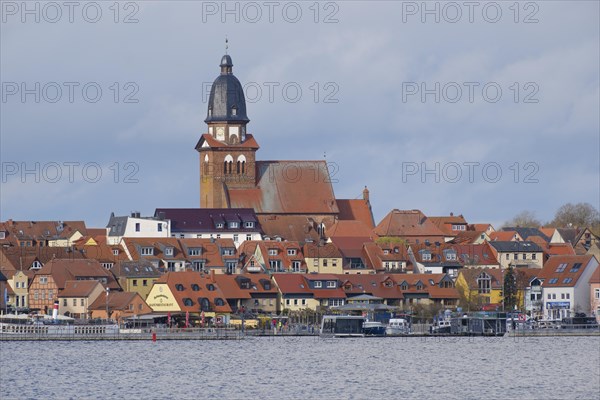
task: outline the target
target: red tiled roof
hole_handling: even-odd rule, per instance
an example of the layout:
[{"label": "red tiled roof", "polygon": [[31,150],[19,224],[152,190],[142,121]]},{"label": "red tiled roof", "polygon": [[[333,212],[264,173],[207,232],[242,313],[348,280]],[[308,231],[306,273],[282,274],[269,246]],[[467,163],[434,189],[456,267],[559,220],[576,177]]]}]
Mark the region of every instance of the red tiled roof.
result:
[{"label": "red tiled roof", "polygon": [[[109,292],[108,304],[109,310],[129,310],[129,305],[133,302],[136,297],[140,297],[141,303],[146,303],[137,292]],[[89,306],[89,310],[106,310],[106,292],[102,292],[94,302]],[[134,310],[137,315],[141,315],[153,312],[146,304],[145,311],[140,312],[139,309]]]},{"label": "red tiled roof", "polygon": [[[199,298],[207,298],[213,308],[217,312],[222,312],[229,313],[232,311],[226,300],[225,294],[221,291],[219,286],[211,276],[192,271],[183,271],[181,272],[169,272],[164,275],[155,281],[155,284],[166,283],[169,287],[179,306],[182,311],[187,311],[196,313],[200,312]],[[224,301],[224,306],[218,306],[214,303],[218,297]],[[185,306],[184,301],[187,297],[192,300],[192,306]],[[199,291],[194,291],[192,285],[197,283]],[[183,290],[175,290],[178,284],[183,285]],[[213,285],[214,290],[208,290],[208,285]]]},{"label": "red tiled roof", "polygon": [[111,290],[121,290],[119,285],[112,274],[103,268],[97,260],[87,259],[54,259],[45,264],[43,268],[37,271],[36,275],[51,275],[55,283],[59,290],[65,288],[66,281],[73,280],[77,280],[77,278],[88,279],[107,280],[107,285]]},{"label": "red tiled roof", "polygon": [[325,161],[256,161],[257,180],[256,187],[252,189],[228,189],[230,208],[253,208],[257,214],[335,214],[339,213],[327,165]]},{"label": "red tiled roof", "polygon": [[233,149],[237,148],[248,149],[258,149],[259,145],[251,134],[246,134],[246,140],[242,143],[234,145],[225,143],[216,139],[211,135],[205,132],[201,137],[197,145],[196,144],[196,149],[200,149],[204,141],[206,142],[210,148],[224,148]]},{"label": "red tiled roof", "polygon": [[299,274],[274,274],[273,277],[281,293],[286,294],[311,294],[313,293],[304,279],[303,275]]},{"label": "red tiled roof", "polygon": [[442,241],[445,234],[434,224],[419,210],[400,210],[394,209],[384,217],[373,231],[379,236],[419,237],[439,237]]},{"label": "red tiled roof", "polygon": [[327,229],[327,236],[331,238],[344,237],[366,237],[371,238],[374,236],[372,230],[366,225],[362,221],[340,220],[331,226],[331,228]]},{"label": "red tiled roof", "polygon": [[496,232],[491,232],[489,235],[491,241],[511,241],[515,240],[515,235],[516,235],[519,241],[523,241],[519,234],[515,231],[494,231]]},{"label": "red tiled roof", "polygon": [[99,285],[104,289],[100,282],[95,280],[70,280],[65,282],[65,286],[63,290],[59,293],[58,297],[86,297],[90,295],[95,289]]},{"label": "red tiled roof", "polygon": [[339,220],[355,220],[360,221],[368,228],[372,230],[375,226],[372,212],[369,201],[362,199],[337,199],[337,205],[339,210],[339,214],[338,216]]},{"label": "red tiled roof", "polygon": [[455,216],[454,215],[448,216],[428,217],[428,219],[447,235],[455,235],[462,231],[452,231],[452,225],[467,225],[467,221],[464,218],[462,214]]},{"label": "red tiled roof", "polygon": [[600,284],[600,266],[598,266],[590,278],[589,283],[592,284]]},{"label": "red tiled roof", "polygon": [[[576,285],[580,277],[589,265],[598,264],[593,255],[571,255],[569,256],[551,256],[545,263],[538,277],[544,280],[543,286],[548,287],[571,287]],[[576,272],[571,272],[574,264],[581,263],[580,267]],[[556,279],[556,283],[549,283],[552,279]],[[558,268],[564,264],[564,268]],[[570,281],[564,281],[570,277]],[[593,259],[595,263],[591,263]]]}]

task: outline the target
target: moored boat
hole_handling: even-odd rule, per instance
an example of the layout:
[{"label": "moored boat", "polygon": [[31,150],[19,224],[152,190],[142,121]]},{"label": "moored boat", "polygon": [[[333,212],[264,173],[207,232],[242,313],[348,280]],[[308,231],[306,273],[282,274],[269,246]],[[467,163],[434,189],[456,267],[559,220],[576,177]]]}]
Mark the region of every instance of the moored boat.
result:
[{"label": "moored boat", "polygon": [[397,336],[406,335],[410,333],[410,327],[407,320],[403,318],[391,318],[386,328],[386,336]]},{"label": "moored boat", "polygon": [[386,327],[383,323],[375,321],[365,321],[363,324],[363,332],[365,336],[385,336],[386,332]]},{"label": "moored boat", "polygon": [[324,315],[321,323],[320,336],[323,337],[364,337],[363,325],[365,321],[365,318],[361,316],[337,315]]}]

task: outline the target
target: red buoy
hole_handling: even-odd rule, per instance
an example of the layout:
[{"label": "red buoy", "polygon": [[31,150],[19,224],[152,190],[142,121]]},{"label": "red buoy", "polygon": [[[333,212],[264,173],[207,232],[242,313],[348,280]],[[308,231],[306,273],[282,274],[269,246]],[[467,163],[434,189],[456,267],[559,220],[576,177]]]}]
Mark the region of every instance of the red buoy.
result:
[{"label": "red buoy", "polygon": [[153,332],[152,335],[152,341],[155,342],[156,342],[156,332]]}]

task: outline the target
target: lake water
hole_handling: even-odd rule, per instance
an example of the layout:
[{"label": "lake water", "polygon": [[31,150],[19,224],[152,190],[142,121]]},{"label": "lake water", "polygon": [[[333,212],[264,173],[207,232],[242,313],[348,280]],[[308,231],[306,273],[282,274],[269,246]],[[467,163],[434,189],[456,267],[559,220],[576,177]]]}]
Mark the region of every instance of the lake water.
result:
[{"label": "lake water", "polygon": [[479,338],[384,338],[322,339],[314,337],[263,338],[230,341],[160,341],[129,342],[125,341],[75,342],[0,342],[0,399],[98,399],[138,398],[143,399],[256,399],[260,398],[287,399],[350,398],[355,399],[417,399],[437,397],[447,399],[523,399],[600,399],[600,337]]}]

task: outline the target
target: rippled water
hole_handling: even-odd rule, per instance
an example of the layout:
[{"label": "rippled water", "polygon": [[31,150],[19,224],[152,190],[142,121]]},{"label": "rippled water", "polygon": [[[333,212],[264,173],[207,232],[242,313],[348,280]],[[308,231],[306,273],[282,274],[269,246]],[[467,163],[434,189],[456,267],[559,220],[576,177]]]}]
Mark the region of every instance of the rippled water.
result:
[{"label": "rippled water", "polygon": [[202,398],[249,399],[263,398],[286,399],[350,398],[357,399],[442,398],[503,399],[508,398],[563,399],[567,398],[600,399],[600,337],[478,338],[390,338],[324,339],[309,337],[278,338],[253,338],[236,341],[78,342],[0,342],[0,399],[129,398],[152,399],[183,399]]}]

